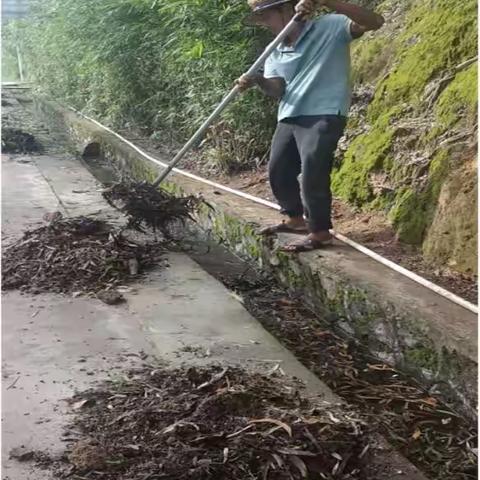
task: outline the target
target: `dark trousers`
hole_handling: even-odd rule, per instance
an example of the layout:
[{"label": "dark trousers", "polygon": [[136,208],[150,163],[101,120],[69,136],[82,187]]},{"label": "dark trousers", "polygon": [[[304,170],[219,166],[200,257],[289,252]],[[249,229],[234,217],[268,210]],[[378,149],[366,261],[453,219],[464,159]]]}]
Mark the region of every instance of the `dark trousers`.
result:
[{"label": "dark trousers", "polygon": [[[330,187],[330,177],[336,148],[345,128],[346,122],[345,117],[334,115],[321,115],[319,116],[305,116],[286,119],[278,123],[272,142],[269,166],[269,178],[273,193],[280,205],[283,213],[291,217],[300,217],[304,214],[308,219],[310,232],[326,231],[332,228],[331,217],[331,209],[332,197]],[[297,177],[302,173],[301,186]]]}]

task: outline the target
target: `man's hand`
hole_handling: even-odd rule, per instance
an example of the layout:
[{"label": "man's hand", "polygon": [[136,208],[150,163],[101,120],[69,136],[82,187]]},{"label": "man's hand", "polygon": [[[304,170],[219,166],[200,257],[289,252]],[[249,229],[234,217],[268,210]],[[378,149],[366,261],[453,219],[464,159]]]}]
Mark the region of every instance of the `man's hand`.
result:
[{"label": "man's hand", "polygon": [[284,79],[280,77],[270,78],[264,78],[262,74],[256,73],[251,75],[243,74],[235,83],[238,88],[242,92],[257,85],[266,95],[276,98],[280,98],[284,94],[285,88],[285,83]]},{"label": "man's hand", "polygon": [[315,15],[317,9],[322,6],[326,5],[328,0],[301,0],[295,7],[295,11],[300,14],[301,14],[303,18],[309,18]]},{"label": "man's hand", "polygon": [[249,75],[243,74],[240,78],[236,80],[235,84],[236,84],[241,92],[253,87],[258,84],[258,75]]}]

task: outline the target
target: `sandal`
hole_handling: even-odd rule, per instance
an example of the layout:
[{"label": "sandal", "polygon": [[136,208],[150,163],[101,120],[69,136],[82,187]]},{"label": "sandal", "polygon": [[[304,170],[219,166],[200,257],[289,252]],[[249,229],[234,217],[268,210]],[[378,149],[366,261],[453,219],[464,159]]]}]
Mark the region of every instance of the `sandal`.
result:
[{"label": "sandal", "polygon": [[323,241],[312,239],[308,237],[297,242],[287,244],[282,247],[278,250],[289,253],[294,253],[307,252],[315,250],[320,249],[326,246],[332,245],[334,239],[323,240]]},{"label": "sandal", "polygon": [[291,227],[284,222],[276,225],[266,227],[260,230],[259,233],[261,235],[269,235],[277,233],[285,233],[304,234],[309,232],[307,226],[302,227],[298,228]]}]

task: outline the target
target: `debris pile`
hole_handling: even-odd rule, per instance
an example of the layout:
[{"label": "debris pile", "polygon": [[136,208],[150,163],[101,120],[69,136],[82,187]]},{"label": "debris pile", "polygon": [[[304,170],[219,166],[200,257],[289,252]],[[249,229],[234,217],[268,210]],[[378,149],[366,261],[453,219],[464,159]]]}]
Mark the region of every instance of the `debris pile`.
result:
[{"label": "debris pile", "polygon": [[3,153],[26,153],[39,152],[41,148],[34,136],[19,129],[8,127],[3,127],[1,133],[1,145]]},{"label": "debris pile", "polygon": [[121,182],[113,185],[103,193],[104,198],[113,206],[126,215],[128,219],[128,227],[143,232],[145,227],[149,227],[155,231],[159,230],[166,238],[171,237],[169,227],[176,221],[183,222],[188,219],[194,220],[192,215],[202,202],[199,198],[192,196],[178,197],[144,182]]},{"label": "debris pile", "polygon": [[371,478],[367,469],[373,455],[366,426],[355,414],[340,412],[337,407],[316,400],[301,398],[297,385],[289,387],[285,377],[278,379],[234,368],[224,369],[213,367],[168,370],[149,367],[132,373],[122,382],[111,382],[72,398],[73,408],[77,413],[70,429],[81,436],[67,453],[68,464],[62,468],[64,475],[103,480],[142,479],[150,478],[222,480],[241,479],[363,479]]},{"label": "debris pile", "polygon": [[60,214],[53,216],[49,225],[25,232],[23,237],[17,242],[2,249],[2,289],[18,289],[32,293],[50,292],[63,293],[75,292],[82,293],[97,293],[103,290],[108,290],[136,276],[147,268],[157,264],[164,250],[160,243],[141,245],[126,239],[123,235],[104,222],[83,217],[62,219]]}]

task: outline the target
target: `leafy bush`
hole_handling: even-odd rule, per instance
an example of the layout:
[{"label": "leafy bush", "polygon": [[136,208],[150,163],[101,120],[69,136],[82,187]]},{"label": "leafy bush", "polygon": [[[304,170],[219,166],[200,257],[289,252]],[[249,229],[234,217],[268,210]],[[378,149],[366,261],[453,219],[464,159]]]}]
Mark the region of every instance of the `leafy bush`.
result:
[{"label": "leafy bush", "polygon": [[[245,0],[78,0],[37,0],[32,7],[33,16],[20,27],[31,78],[46,92],[114,126],[123,126],[133,123],[158,138],[167,138],[168,132],[175,132],[175,141],[183,141],[190,136],[232,86],[234,80],[245,71],[267,42],[265,35],[243,25],[242,20],[247,11]],[[266,154],[275,120],[275,104],[258,92],[250,92],[226,110],[222,118],[222,128],[217,128],[214,141],[206,144],[225,170],[239,169],[249,165],[254,158],[263,159]],[[233,157],[225,153],[233,151],[237,154]]]},{"label": "leafy bush", "polygon": [[17,53],[17,47],[20,43],[20,39],[18,38],[16,25],[12,23],[3,26],[2,31],[2,38],[1,53],[2,57],[1,66],[1,77],[3,82],[12,82],[20,80],[20,74]]}]

